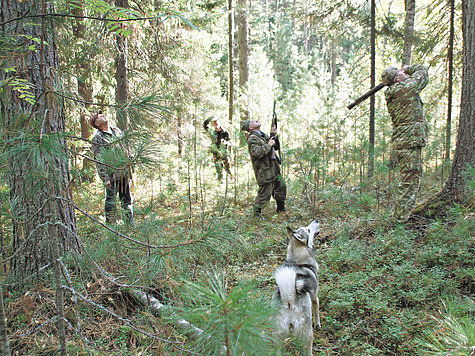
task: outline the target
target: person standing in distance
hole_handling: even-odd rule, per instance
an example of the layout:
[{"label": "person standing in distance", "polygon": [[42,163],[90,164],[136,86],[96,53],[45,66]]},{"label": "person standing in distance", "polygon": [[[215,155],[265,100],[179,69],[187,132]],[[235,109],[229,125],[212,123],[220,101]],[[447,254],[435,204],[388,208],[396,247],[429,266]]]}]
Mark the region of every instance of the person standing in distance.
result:
[{"label": "person standing in distance", "polygon": [[[276,144],[275,140],[264,133],[260,130],[261,124],[255,120],[250,119],[243,122],[241,126],[241,130],[249,132],[247,139],[248,148],[250,155],[253,168],[258,186],[258,192],[254,202],[253,211],[255,216],[260,216],[263,206],[270,201],[271,195],[275,199],[277,206],[277,212],[281,212],[285,211],[286,190],[286,186],[280,170],[280,162],[275,150],[279,149]],[[271,135],[276,135],[276,129],[274,126],[271,130]]]},{"label": "person standing in distance", "polygon": [[99,176],[104,183],[106,188],[105,211],[106,222],[110,223],[115,221],[115,217],[116,199],[118,195],[126,216],[126,223],[133,225],[133,211],[132,198],[130,189],[131,171],[130,167],[115,167],[111,163],[111,159],[116,159],[119,157],[126,158],[120,161],[126,161],[129,153],[127,148],[119,142],[123,135],[121,129],[110,126],[108,118],[100,111],[92,115],[89,121],[91,126],[97,130],[92,140],[92,149],[96,165],[96,169]]},{"label": "person standing in distance", "polygon": [[232,176],[228,156],[228,147],[230,143],[230,136],[228,131],[221,127],[217,119],[213,117],[210,117],[203,122],[203,126],[205,130],[211,141],[210,150],[213,156],[213,161],[215,165],[216,170],[218,179],[220,182],[222,179],[222,174],[223,166],[229,176]]},{"label": "person standing in distance", "polygon": [[392,138],[392,147],[396,165],[399,169],[400,179],[397,199],[393,215],[395,221],[402,222],[407,220],[414,207],[419,190],[422,173],[422,159],[421,150],[426,144],[428,133],[428,127],[425,117],[420,92],[425,88],[429,81],[427,68],[421,65],[405,65],[401,69],[390,67],[384,70],[381,77],[382,81],[388,88],[385,93],[388,111],[391,117],[393,129]]}]

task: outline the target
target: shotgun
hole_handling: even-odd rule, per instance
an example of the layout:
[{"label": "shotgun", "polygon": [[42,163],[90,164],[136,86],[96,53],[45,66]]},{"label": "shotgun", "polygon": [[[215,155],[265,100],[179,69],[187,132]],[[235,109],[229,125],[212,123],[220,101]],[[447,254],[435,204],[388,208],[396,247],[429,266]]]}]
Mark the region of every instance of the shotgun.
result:
[{"label": "shotgun", "polygon": [[382,83],[381,83],[379,84],[362,95],[353,102],[346,107],[349,109],[351,109],[369,97],[373,95],[384,87],[386,86]]},{"label": "shotgun", "polygon": [[[272,122],[271,126],[271,130],[274,126],[277,130],[277,124],[276,105],[276,100],[274,100],[273,107]],[[279,151],[280,149],[280,143],[277,134],[273,134],[272,131],[270,134],[270,138],[274,139],[275,143],[275,146],[273,147],[275,151]],[[278,160],[279,162],[281,161],[279,155],[277,155],[277,152],[275,152]]]}]

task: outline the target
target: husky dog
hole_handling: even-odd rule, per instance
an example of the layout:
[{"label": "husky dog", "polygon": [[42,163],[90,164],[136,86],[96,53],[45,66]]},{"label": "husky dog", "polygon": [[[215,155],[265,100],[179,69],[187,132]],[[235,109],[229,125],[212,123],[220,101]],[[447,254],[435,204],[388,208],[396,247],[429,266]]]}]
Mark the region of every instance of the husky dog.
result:
[{"label": "husky dog", "polygon": [[315,252],[313,248],[315,236],[320,232],[318,220],[314,220],[310,225],[294,230],[288,227],[289,241],[286,258],[282,266],[278,268],[274,274],[277,286],[273,296],[273,301],[279,305],[280,309],[276,318],[276,329],[274,335],[276,342],[282,344],[283,341],[291,332],[306,345],[306,354],[312,355],[313,332],[312,321],[314,326],[320,327],[318,288],[318,265],[315,259]]}]

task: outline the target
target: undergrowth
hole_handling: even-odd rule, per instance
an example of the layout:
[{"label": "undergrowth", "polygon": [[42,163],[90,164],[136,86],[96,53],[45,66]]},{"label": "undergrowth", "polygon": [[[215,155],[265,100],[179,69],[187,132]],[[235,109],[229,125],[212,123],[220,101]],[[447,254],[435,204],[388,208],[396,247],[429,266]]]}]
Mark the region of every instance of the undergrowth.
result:
[{"label": "undergrowth", "polygon": [[[83,216],[78,215],[81,243],[87,254],[65,256],[69,272],[69,287],[86,296],[87,300],[68,295],[65,314],[68,322],[68,350],[70,354],[152,355],[219,354],[225,345],[232,354],[258,355],[275,353],[271,338],[270,299],[274,289],[273,272],[285,259],[287,240],[284,228],[307,225],[312,218],[310,201],[296,194],[289,198],[285,215],[276,215],[274,202],[265,209],[263,218],[257,219],[250,215],[250,201],[228,203],[224,210],[219,199],[213,207],[202,209],[198,201],[187,207],[186,200],[168,203],[157,193],[157,199],[143,199],[136,203],[135,229],[119,223],[111,227],[142,244],[126,239]],[[320,237],[324,242],[316,247],[316,257],[320,267],[320,305],[322,328],[315,331],[314,354],[321,355],[413,355],[443,354],[444,350],[454,350],[452,355],[468,355],[473,352],[474,280],[475,251],[474,246],[475,216],[463,208],[454,209],[448,221],[433,221],[422,232],[401,224],[390,228],[385,223],[387,210],[371,210],[377,198],[375,191],[363,192],[330,187],[320,194],[314,207],[322,229]],[[44,286],[36,286],[29,291],[7,293],[6,301],[12,350],[18,354],[53,354],[59,345],[54,324],[54,291]],[[147,309],[132,293],[132,289],[142,289],[176,312],[170,316],[160,316]],[[78,192],[75,202],[93,216],[100,217],[102,209],[102,197],[90,198],[90,193],[81,196]],[[176,320],[180,316],[204,332],[196,339],[185,337],[176,326]],[[294,343],[286,346],[288,354],[297,354],[302,350]]]}]

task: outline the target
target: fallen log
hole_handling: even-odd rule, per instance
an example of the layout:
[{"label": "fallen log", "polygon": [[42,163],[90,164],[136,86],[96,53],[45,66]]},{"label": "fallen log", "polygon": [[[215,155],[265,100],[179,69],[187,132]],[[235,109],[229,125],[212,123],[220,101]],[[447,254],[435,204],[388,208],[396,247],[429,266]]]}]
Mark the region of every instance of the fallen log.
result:
[{"label": "fallen log", "polygon": [[172,317],[176,318],[176,322],[180,332],[181,333],[191,339],[195,340],[204,335],[203,330],[195,326],[189,322],[182,318],[177,315],[169,306],[162,304],[159,300],[152,296],[142,291],[136,289],[132,289],[131,293],[145,305],[149,307],[152,312],[158,316],[163,317]]}]

